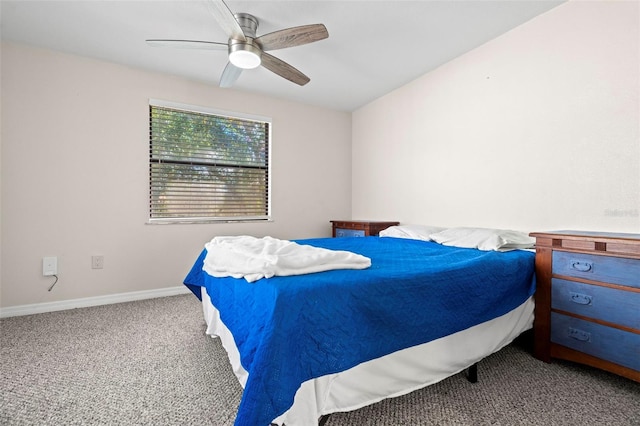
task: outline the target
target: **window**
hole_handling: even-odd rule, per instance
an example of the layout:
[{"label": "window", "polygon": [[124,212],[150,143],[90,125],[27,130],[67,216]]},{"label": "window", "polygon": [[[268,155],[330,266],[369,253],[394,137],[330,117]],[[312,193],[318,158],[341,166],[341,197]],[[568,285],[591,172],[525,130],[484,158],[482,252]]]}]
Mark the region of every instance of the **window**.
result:
[{"label": "window", "polygon": [[150,101],[150,151],[149,162],[150,184],[150,222],[182,222],[268,220],[270,212],[269,144],[270,140],[270,120],[264,118],[223,114],[201,108],[156,101]]}]

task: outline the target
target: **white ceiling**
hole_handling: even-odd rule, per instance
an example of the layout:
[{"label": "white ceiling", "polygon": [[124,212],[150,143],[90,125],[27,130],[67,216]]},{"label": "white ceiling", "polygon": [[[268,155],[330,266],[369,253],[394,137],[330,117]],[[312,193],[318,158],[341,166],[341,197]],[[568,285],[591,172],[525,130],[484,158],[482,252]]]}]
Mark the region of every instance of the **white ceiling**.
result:
[{"label": "white ceiling", "polygon": [[[262,68],[244,71],[231,90],[242,90],[344,111],[352,111],[560,4],[565,0],[494,0],[350,1],[242,1],[228,0],[227,4],[232,11],[250,13],[259,19],[258,35],[293,26],[322,23],[328,28],[329,38],[312,44],[269,52],[294,66],[311,78],[311,82],[302,88]],[[191,39],[226,42],[226,38],[204,1],[170,0],[166,1],[60,0],[1,0],[1,39],[38,46],[188,78],[216,85],[227,62],[226,52],[152,47],[146,44],[145,39],[154,38]]]}]

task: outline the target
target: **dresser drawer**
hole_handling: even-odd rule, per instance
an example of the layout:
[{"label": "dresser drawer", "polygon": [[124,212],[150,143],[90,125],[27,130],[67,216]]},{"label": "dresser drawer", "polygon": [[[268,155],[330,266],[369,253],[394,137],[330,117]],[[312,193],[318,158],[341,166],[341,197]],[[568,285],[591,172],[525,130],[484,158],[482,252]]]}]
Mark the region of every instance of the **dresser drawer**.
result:
[{"label": "dresser drawer", "polygon": [[640,371],[640,335],[567,316],[553,312],[551,312],[551,341],[570,348],[635,370]]},{"label": "dresser drawer", "polygon": [[555,275],[561,275],[586,279],[602,282],[631,286],[640,288],[640,259],[634,259],[566,252],[562,251],[554,251],[552,257],[552,273]]},{"label": "dresser drawer", "polygon": [[338,237],[364,237],[365,235],[365,230],[361,229],[362,230],[354,229],[348,229],[336,228],[335,231],[335,236]]},{"label": "dresser drawer", "polygon": [[640,330],[640,293],[627,291],[552,278],[551,303],[552,308],[633,328]]}]

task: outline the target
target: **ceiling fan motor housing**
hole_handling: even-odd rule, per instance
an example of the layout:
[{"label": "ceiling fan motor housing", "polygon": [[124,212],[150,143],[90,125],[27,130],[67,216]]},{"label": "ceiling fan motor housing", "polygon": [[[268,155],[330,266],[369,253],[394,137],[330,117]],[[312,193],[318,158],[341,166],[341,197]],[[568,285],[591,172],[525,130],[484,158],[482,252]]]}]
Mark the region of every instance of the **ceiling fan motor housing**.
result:
[{"label": "ceiling fan motor housing", "polygon": [[259,23],[258,19],[254,16],[250,14],[246,13],[237,13],[233,15],[243,31],[246,37],[255,38],[257,29]]},{"label": "ceiling fan motor housing", "polygon": [[258,24],[258,20],[252,15],[244,13],[239,13],[234,15],[245,36],[246,40],[238,40],[231,38],[228,45],[229,58],[232,63],[236,66],[243,69],[251,69],[260,66],[261,62],[261,57],[262,51],[259,45],[254,41]]}]

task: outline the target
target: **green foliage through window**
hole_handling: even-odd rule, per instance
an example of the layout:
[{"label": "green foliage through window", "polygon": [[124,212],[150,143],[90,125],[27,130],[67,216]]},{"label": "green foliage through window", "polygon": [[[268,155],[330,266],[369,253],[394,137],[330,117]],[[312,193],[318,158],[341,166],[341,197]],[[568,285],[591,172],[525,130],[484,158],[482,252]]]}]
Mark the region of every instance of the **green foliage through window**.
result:
[{"label": "green foliage through window", "polygon": [[237,118],[150,104],[150,221],[165,221],[255,220],[265,220],[269,218],[269,145],[270,123],[265,121]]}]

